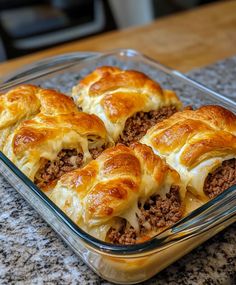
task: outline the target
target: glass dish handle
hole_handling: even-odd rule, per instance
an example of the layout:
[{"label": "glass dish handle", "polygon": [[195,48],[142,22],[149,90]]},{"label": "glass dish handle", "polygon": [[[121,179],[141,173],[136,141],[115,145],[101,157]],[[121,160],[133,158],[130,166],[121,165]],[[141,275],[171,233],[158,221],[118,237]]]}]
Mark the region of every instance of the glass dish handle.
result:
[{"label": "glass dish handle", "polygon": [[236,184],[225,191],[215,198],[194,211],[185,218],[182,219],[173,226],[155,237],[158,242],[164,242],[165,244],[175,240],[191,237],[198,235],[218,225],[224,221],[228,220],[235,216],[235,222],[236,220]]},{"label": "glass dish handle", "polygon": [[99,55],[101,53],[95,52],[75,52],[73,53],[69,53],[51,57],[41,60],[29,65],[27,65],[21,69],[20,69],[4,78],[2,80],[1,84],[13,83],[12,82],[12,81],[16,82],[16,81],[24,79],[33,74],[37,74],[43,71],[45,71],[45,69],[50,70],[55,70],[69,66],[74,63],[87,58],[90,57]]}]

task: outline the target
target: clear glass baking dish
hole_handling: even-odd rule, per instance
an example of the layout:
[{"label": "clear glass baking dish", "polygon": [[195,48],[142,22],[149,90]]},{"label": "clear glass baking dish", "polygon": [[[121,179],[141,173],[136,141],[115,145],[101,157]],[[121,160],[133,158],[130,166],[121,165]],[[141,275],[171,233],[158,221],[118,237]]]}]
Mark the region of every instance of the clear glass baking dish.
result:
[{"label": "clear glass baking dish", "polygon": [[[118,246],[109,244],[96,239],[85,232],[75,224],[55,205],[17,168],[0,151],[0,172],[59,235],[86,264],[105,280],[120,284],[134,284],[148,279],[232,223],[236,221],[236,184],[214,199],[197,209],[170,228],[147,242],[131,246]],[[115,65],[127,69],[139,70],[147,74],[166,88],[175,90],[185,105],[191,105],[195,107],[205,104],[215,104],[224,106],[236,113],[236,103],[196,82],[177,71],[168,68],[133,50],[117,50],[104,53],[73,53],[45,60],[23,70],[12,77],[8,77],[0,87],[1,93],[19,84],[28,83],[34,84],[49,88],[55,88],[69,95],[71,88],[79,79],[93,70],[96,66],[105,65]]]}]

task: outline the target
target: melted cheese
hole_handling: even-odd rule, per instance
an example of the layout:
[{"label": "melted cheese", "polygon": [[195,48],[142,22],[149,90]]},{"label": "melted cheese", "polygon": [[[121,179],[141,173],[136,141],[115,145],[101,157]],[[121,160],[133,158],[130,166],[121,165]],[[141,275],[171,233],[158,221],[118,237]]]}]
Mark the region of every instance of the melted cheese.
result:
[{"label": "melted cheese", "polygon": [[65,187],[55,188],[49,195],[49,198],[54,202],[56,203],[58,207],[66,213],[75,223],[79,223],[81,219],[82,215],[82,206],[80,197],[79,197],[75,191],[70,191]]},{"label": "melted cheese", "polygon": [[128,221],[131,226],[138,232],[139,232],[139,229],[138,216],[140,212],[140,210],[138,208],[138,203],[136,200],[133,204],[126,212],[121,215],[120,216],[126,220],[127,221]]}]

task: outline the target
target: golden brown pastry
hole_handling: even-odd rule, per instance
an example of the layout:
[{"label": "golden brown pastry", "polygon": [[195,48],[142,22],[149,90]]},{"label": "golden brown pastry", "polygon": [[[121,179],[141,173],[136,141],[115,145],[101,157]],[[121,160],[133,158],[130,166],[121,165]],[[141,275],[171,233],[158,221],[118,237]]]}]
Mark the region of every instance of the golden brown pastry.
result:
[{"label": "golden brown pastry", "polygon": [[43,188],[59,177],[64,173],[81,166],[85,163],[92,159],[93,152],[97,152],[102,149],[108,142],[107,132],[103,123],[97,116],[87,114],[77,111],[70,114],[45,115],[41,113],[35,116],[30,120],[23,121],[8,138],[3,150],[4,154],[22,171],[41,188]]},{"label": "golden brown pastry", "polygon": [[139,140],[146,132],[149,128],[157,122],[171,115],[182,107],[181,103],[174,92],[169,90],[163,90],[160,85],[152,80],[144,74],[140,72],[131,70],[122,70],[117,67],[105,66],[98,68],[79,82],[79,84],[73,88],[72,95],[76,104],[82,108],[84,112],[96,114],[102,119],[110,135],[116,143],[118,141],[128,145],[132,142]]},{"label": "golden brown pastry", "polygon": [[114,147],[106,149],[97,159],[92,161],[83,168],[72,171],[62,176],[49,196],[72,220],[89,233],[97,238],[118,244],[131,244],[143,241],[164,228],[171,225],[181,218],[183,211],[183,201],[185,194],[185,189],[181,183],[178,173],[170,168],[164,161],[154,154],[150,147],[138,143],[134,143],[129,147],[119,144]]},{"label": "golden brown pastry", "polygon": [[16,125],[19,122],[23,119],[27,119],[38,112],[40,107],[40,102],[36,95],[37,91],[37,87],[32,86],[28,86],[22,85],[24,86],[17,87],[10,91],[5,94],[0,95],[0,150],[1,150],[6,139],[9,134],[12,130],[12,126]]},{"label": "golden brown pastry", "polygon": [[73,99],[55,90],[38,88],[38,91],[37,96],[40,101],[40,113],[47,115],[68,114],[70,114],[78,111],[78,109],[73,100]]},{"label": "golden brown pastry", "polygon": [[73,112],[77,111],[77,108],[73,101],[69,97],[58,92],[53,90],[43,89],[39,87],[32,85],[22,85],[18,86],[4,94],[0,95],[0,150],[2,150],[4,144],[9,134],[13,132],[17,125],[23,120],[29,119],[34,115],[40,112],[48,115],[53,114],[64,114]]},{"label": "golden brown pastry", "polygon": [[178,171],[181,176],[182,180],[194,194],[200,197],[204,200],[214,197],[229,187],[236,183],[236,116],[231,112],[220,106],[204,106],[196,110],[186,110],[175,114],[171,117],[152,127],[142,139],[141,142],[152,147],[155,153],[165,158],[168,164]]}]

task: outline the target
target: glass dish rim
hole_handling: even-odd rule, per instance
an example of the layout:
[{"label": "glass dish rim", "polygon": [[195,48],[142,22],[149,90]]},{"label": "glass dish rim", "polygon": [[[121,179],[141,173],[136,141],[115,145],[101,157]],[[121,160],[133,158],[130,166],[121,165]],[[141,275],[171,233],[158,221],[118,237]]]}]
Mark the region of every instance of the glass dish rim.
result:
[{"label": "glass dish rim", "polygon": [[[236,112],[236,103],[232,100],[219,93],[199,82],[191,78],[183,73],[169,67],[163,64],[158,61],[151,58],[136,50],[132,49],[119,49],[115,49],[102,52],[74,52],[62,54],[57,56],[49,57],[26,66],[26,71],[24,68],[23,70],[19,69],[20,74],[13,73],[13,77],[17,75],[17,80],[11,80],[10,76],[5,76],[6,82],[0,83],[0,92],[10,88],[16,85],[24,83],[26,81],[38,78],[42,76],[48,75],[53,73],[57,71],[61,71],[68,68],[78,64],[80,62],[85,62],[93,60],[98,60],[104,58],[108,56],[117,56],[117,55],[129,57],[138,57],[148,62],[152,66],[156,67],[163,72],[167,73],[179,80],[191,85],[196,88],[202,91],[207,93],[211,98],[217,99],[227,104],[233,105]],[[24,76],[24,72],[32,74]],[[43,68],[43,72],[40,70]],[[34,73],[31,73],[33,69]]]},{"label": "glass dish rim", "polygon": [[[97,239],[87,233],[78,226],[61,210],[19,169],[0,151],[0,159],[27,187],[31,189],[34,194],[47,206],[49,210],[53,212],[73,233],[90,247],[92,247],[95,251],[112,256],[130,257],[148,255],[154,251],[161,250],[174,244],[177,242],[185,240],[194,236],[190,233],[184,236],[179,232],[176,239],[169,241],[168,238],[164,237],[162,233],[143,243],[132,245],[114,245]],[[142,59],[148,61],[149,64],[154,65],[166,73],[170,74],[186,82],[207,93],[221,101],[228,104],[233,104],[236,108],[236,104],[231,100],[218,93],[191,79],[178,71],[171,69],[148,57],[134,50],[120,49],[116,50],[95,54],[81,60],[85,61],[100,59],[112,55],[117,56],[118,52],[121,55],[129,57],[135,56],[142,57]],[[163,232],[169,232],[170,235],[176,232],[176,228],[185,222],[189,222],[192,218],[196,217],[211,207],[222,201],[223,198],[236,192],[236,184],[212,200],[209,201],[185,217],[168,229]],[[19,79],[0,85],[0,90],[4,90],[29,80],[38,78],[57,71],[69,68],[70,66],[78,64],[82,58],[77,58],[73,63],[67,64],[66,63],[61,67],[44,73],[38,74],[34,77],[30,76],[24,76]],[[207,227],[200,232],[194,235],[202,233],[208,230]]]}]

